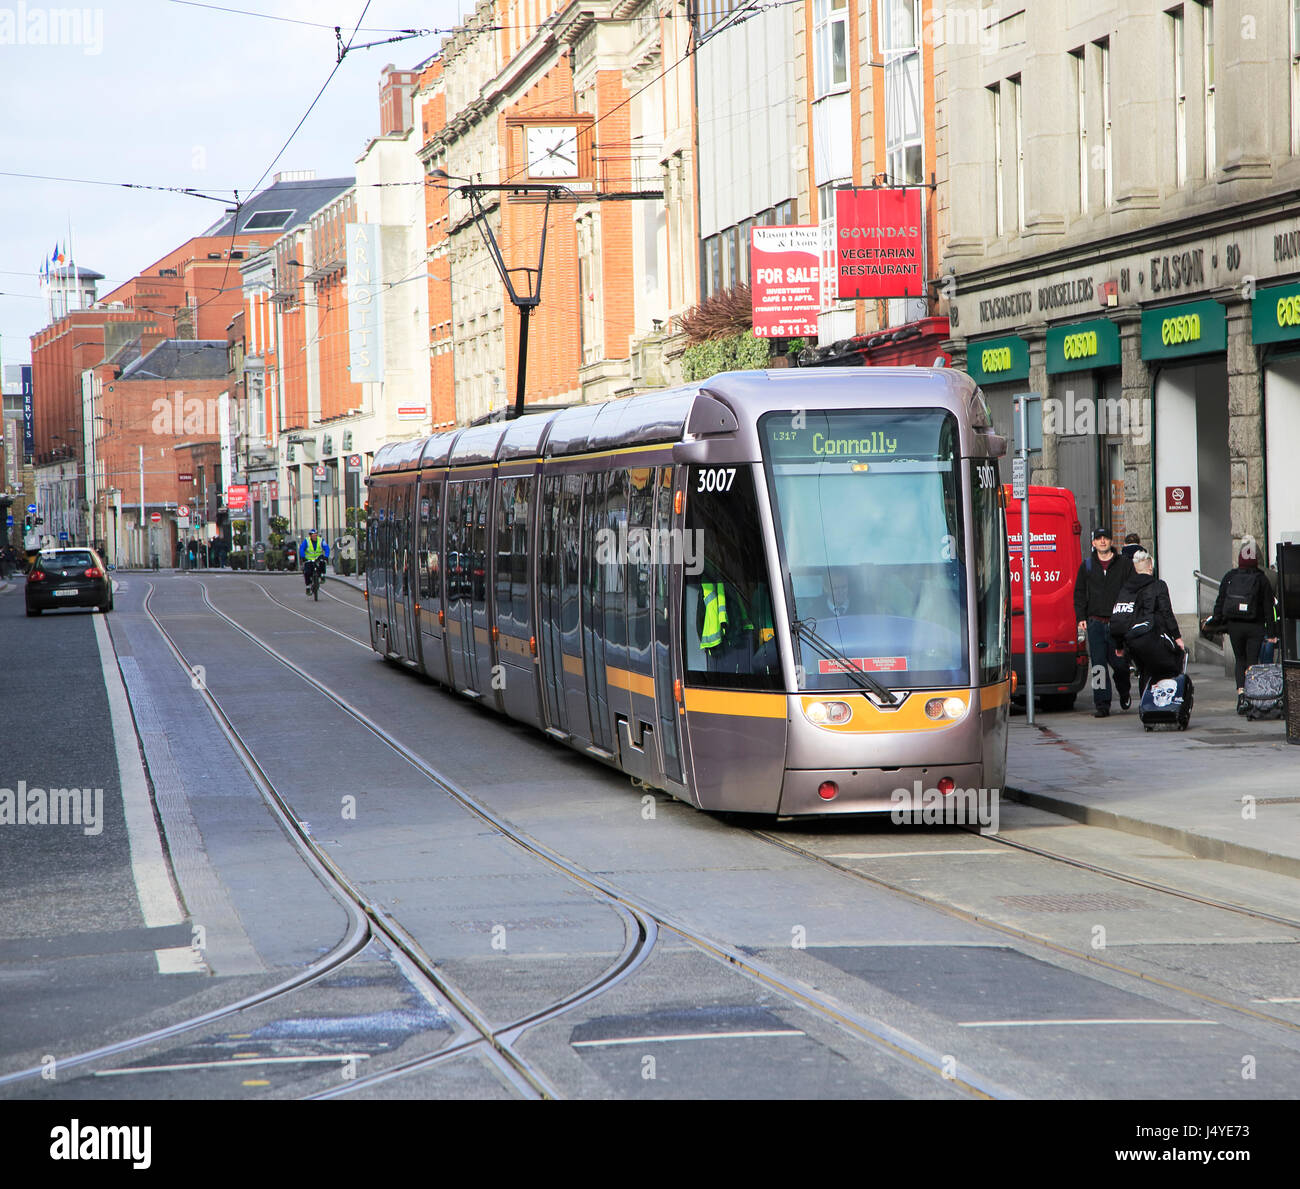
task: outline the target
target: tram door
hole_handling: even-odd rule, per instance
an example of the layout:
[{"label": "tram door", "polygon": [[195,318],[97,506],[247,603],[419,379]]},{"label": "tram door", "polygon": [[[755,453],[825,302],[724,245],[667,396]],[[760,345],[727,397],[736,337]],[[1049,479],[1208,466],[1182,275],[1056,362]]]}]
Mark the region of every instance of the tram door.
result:
[{"label": "tram door", "polygon": [[468,685],[490,701],[497,702],[492,680],[493,659],[488,608],[492,517],[491,512],[491,480],[483,479],[468,483],[469,497],[467,528],[468,535],[470,628],[464,635]]},{"label": "tram door", "polygon": [[671,545],[682,536],[673,531],[674,474],[671,465],[658,468],[654,516],[655,520],[653,574],[654,690],[659,722],[659,744],[663,773],[669,781],[685,784],[680,726],[681,720],[674,691],[674,681],[680,678],[680,663],[675,645],[681,638],[672,610],[680,601],[682,556]]},{"label": "tram door", "polygon": [[446,632],[450,664],[450,682],[459,690],[473,690],[473,627],[470,600],[471,582],[470,531],[473,515],[473,483],[458,481],[447,484],[447,535],[446,578],[447,583]]},{"label": "tram door", "polygon": [[539,658],[541,665],[546,729],[555,734],[569,734],[563,676],[562,617],[564,557],[561,546],[561,520],[563,475],[545,475],[540,478],[538,531],[539,549],[537,564]]},{"label": "tram door", "polygon": [[560,523],[561,581],[560,630],[560,672],[566,721],[571,735],[582,740],[591,740],[581,629],[581,586],[580,555],[583,475],[565,474],[562,482]]},{"label": "tram door", "polygon": [[[610,488],[609,521],[612,530],[617,516],[625,516],[626,557],[621,559],[621,588],[615,601],[623,630],[607,629],[608,662],[611,667],[609,695],[617,729],[620,761],[627,772],[658,787],[664,776],[659,738],[661,727],[656,706],[654,638],[656,537],[654,532],[657,468],[644,467],[616,473]],[[611,653],[616,630],[622,646],[618,658]]]},{"label": "tram door", "polygon": [[389,640],[389,650],[403,657],[414,657],[408,625],[410,612],[408,607],[410,593],[409,570],[410,487],[404,485],[394,487],[388,516],[389,548],[386,564]]},{"label": "tram door", "polygon": [[[607,499],[612,474],[600,472],[584,476],[582,552],[581,629],[583,683],[591,729],[590,740],[595,748],[612,754],[614,750],[606,665],[606,625],[616,632],[615,647],[620,643],[622,614],[614,616],[612,604],[622,592],[622,574],[615,565],[604,561],[605,551],[599,548],[599,542],[607,539],[598,535],[616,521],[607,517]],[[618,550],[615,546],[612,551],[617,558]]]},{"label": "tram door", "polygon": [[418,550],[415,562],[415,570],[418,576],[418,601],[420,610],[416,618],[419,626],[421,654],[426,672],[437,680],[447,680],[446,658],[442,628],[439,623],[439,612],[442,606],[441,575],[439,563],[441,504],[442,484],[425,482],[421,484],[419,495],[419,513],[416,528]]}]

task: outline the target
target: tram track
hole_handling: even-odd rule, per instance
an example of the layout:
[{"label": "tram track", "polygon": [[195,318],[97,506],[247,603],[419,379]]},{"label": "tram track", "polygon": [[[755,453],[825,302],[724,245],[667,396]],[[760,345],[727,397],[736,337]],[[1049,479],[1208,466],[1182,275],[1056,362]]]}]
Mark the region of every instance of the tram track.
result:
[{"label": "tram track", "polygon": [[[199,581],[204,604],[212,612],[357,722],[453,799],[504,836],[590,891],[651,925],[655,931],[672,934],[721,963],[740,972],[794,1004],[812,1012],[858,1040],[925,1069],[948,1086],[975,1098],[1017,1098],[1017,1092],[969,1069],[954,1075],[946,1055],[889,1025],[869,1017],[760,961],[738,948],[711,938],[679,919],[645,903],[602,876],[581,867],[505,818],[450,779],[341,695],[213,604],[206,583]],[[524,1021],[500,1030],[504,1034],[522,1032],[543,1019]],[[303,615],[268,594],[271,600],[300,617],[319,623],[311,615]],[[359,1080],[330,1096],[351,1092],[362,1084]],[[548,1009],[542,1014],[547,1020],[559,1012]],[[583,995],[583,1003],[605,988]]]},{"label": "tram track", "polygon": [[[1300,1033],[1300,1023],[1201,991],[1104,957],[1096,951],[1069,947],[1040,934],[1012,926],[991,916],[972,912],[829,858],[770,831],[741,824],[741,828],[762,841],[824,867],[879,888],[904,895],[914,901],[962,921],[992,929],[1017,940],[1027,942],[1161,989],[1191,998],[1209,1006],[1229,1010],[1249,1018]],[[967,826],[964,830],[998,845],[1107,879],[1249,919],[1300,931],[1300,920],[1254,909],[1121,872],[999,835],[984,835]],[[334,633],[338,632],[309,615],[300,616]],[[354,643],[366,643],[350,636]]]}]

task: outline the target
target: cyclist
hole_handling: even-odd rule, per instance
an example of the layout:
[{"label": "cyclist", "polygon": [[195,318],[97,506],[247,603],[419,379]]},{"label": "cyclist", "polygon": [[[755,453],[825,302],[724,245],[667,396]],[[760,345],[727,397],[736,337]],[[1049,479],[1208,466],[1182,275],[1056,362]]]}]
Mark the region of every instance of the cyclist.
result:
[{"label": "cyclist", "polygon": [[309,536],[301,541],[299,555],[303,563],[303,573],[306,592],[310,594],[312,575],[318,565],[323,580],[325,572],[325,564],[329,556],[329,547],[313,527],[309,532]]}]

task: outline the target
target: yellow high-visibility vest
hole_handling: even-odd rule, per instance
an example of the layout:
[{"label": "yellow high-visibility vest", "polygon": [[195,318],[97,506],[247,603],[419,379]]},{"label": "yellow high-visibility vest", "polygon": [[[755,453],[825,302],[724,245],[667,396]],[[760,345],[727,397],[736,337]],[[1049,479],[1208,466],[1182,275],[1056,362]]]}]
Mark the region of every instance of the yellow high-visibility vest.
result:
[{"label": "yellow high-visibility vest", "polygon": [[314,561],[318,560],[323,556],[324,550],[324,545],[323,540],[319,538],[314,542],[309,537],[306,542],[306,548],[305,559],[309,561]]},{"label": "yellow high-visibility vest", "polygon": [[703,583],[701,587],[705,610],[703,627],[701,631],[700,644],[702,649],[714,648],[721,642],[724,629],[727,623],[726,597],[723,584]]}]

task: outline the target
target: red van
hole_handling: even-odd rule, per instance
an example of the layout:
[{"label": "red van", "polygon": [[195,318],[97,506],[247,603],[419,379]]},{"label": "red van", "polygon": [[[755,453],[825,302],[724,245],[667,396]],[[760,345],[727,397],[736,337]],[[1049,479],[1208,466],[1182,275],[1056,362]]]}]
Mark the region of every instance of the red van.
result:
[{"label": "red van", "polygon": [[[1075,582],[1082,560],[1081,528],[1072,491],[1063,487],[1029,486],[1031,576],[1033,581],[1032,610],[1034,645],[1034,693],[1048,710],[1068,710],[1087,680],[1089,668],[1086,635],[1078,633],[1073,600]],[[1021,697],[1026,690],[1021,541],[1021,501],[1013,499],[1009,485],[1005,489],[1012,592],[1012,663]]]}]

